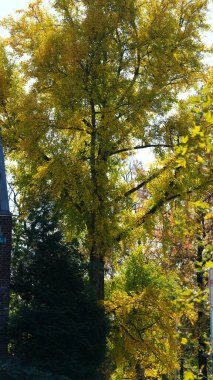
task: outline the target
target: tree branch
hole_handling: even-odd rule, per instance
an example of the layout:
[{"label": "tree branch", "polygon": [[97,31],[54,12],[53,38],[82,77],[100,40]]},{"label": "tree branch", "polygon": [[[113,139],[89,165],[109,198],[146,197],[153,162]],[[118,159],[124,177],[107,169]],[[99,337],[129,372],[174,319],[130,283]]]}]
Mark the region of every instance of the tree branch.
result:
[{"label": "tree branch", "polygon": [[149,144],[145,145],[140,145],[133,147],[123,148],[116,151],[111,152],[109,155],[110,156],[124,152],[130,151],[133,150],[144,149],[149,148],[153,148],[157,147],[155,148],[161,147],[166,148],[170,148],[174,147],[173,145],[169,144]]},{"label": "tree branch", "polygon": [[87,130],[79,127],[66,126],[68,127],[55,127],[56,130],[66,130],[75,131],[73,132],[77,131],[84,132],[88,134],[90,134],[92,133]]},{"label": "tree branch", "polygon": [[85,125],[91,129],[92,129],[92,126],[90,122],[84,118],[82,120]]},{"label": "tree branch", "polygon": [[127,191],[124,195],[126,197],[132,194],[142,188],[154,179],[160,174],[161,174],[167,170],[171,164],[171,162],[170,161],[167,165],[157,171],[156,171],[148,177],[142,182],[135,187]]},{"label": "tree branch", "polygon": [[[164,198],[161,199],[155,204],[141,217],[139,221],[137,221],[137,226],[139,226],[144,223],[146,219],[149,215],[153,215],[158,209],[168,202],[172,200],[174,200],[183,196],[191,194],[195,191],[201,189],[204,185],[204,184],[202,184],[195,187],[194,188],[181,193],[171,194],[172,195],[166,194],[165,193]],[[213,180],[210,180],[206,182],[205,181],[205,185],[209,184],[213,183]]]},{"label": "tree branch", "polygon": [[137,219],[135,226],[129,231],[129,229],[127,229],[122,232],[117,236],[116,241],[119,242],[125,238],[128,234],[131,231],[135,228],[137,228],[141,226],[146,220],[148,216],[155,214],[161,207],[170,201],[174,200],[193,193],[194,192],[203,188],[204,186],[213,184],[213,180],[211,178],[210,180],[184,192],[179,192],[175,194],[164,194],[164,197],[158,200],[159,201],[152,206],[151,206],[149,210],[147,210],[143,216]]}]

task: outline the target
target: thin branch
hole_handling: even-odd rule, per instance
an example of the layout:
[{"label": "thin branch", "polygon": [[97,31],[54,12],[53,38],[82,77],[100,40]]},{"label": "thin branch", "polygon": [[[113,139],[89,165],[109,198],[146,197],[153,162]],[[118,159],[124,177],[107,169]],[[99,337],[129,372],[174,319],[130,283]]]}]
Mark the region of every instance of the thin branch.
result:
[{"label": "thin branch", "polygon": [[156,321],[154,322],[149,324],[149,325],[142,327],[144,328],[139,329],[135,324],[135,323],[130,321],[130,323],[134,328],[136,332],[139,336],[142,341],[144,340],[143,336],[142,336],[145,331],[146,331],[152,327],[158,322]]},{"label": "thin branch", "polygon": [[137,219],[135,226],[130,229],[126,229],[117,236],[116,241],[119,242],[121,241],[128,236],[128,232],[129,234],[134,228],[138,228],[139,227],[146,221],[147,217],[154,214],[164,205],[170,201],[189,195],[193,193],[197,190],[201,190],[204,186],[213,184],[213,180],[211,178],[210,180],[195,187],[191,189],[181,193],[178,193],[170,195],[165,193],[163,198],[162,198],[156,203],[147,211],[145,213],[142,217]]},{"label": "thin branch", "polygon": [[133,147],[123,148],[116,151],[111,152],[109,155],[110,156],[121,153],[126,152],[133,150],[143,149],[150,148],[156,148],[161,147],[166,148],[170,148],[174,147],[173,145],[169,144],[149,144],[145,145],[140,145]]},{"label": "thin branch", "polygon": [[87,130],[83,128],[77,127],[68,126],[66,127],[54,127],[55,130],[64,130],[77,131],[84,132],[88,134],[90,134],[92,133]]},{"label": "thin branch", "polygon": [[69,198],[71,200],[72,204],[76,210],[80,213],[82,213],[82,207],[83,206],[82,202],[83,204],[82,200],[80,205],[79,203],[73,201],[73,199],[68,190],[65,187],[64,192],[65,198]]},{"label": "thin branch", "polygon": [[133,336],[123,324],[120,324],[120,327],[123,331],[124,329],[124,331],[131,339],[137,343],[140,343],[140,340],[139,340]]},{"label": "thin branch", "polygon": [[[165,197],[161,199],[154,205],[143,215],[139,221],[137,221],[137,225],[139,226],[145,222],[146,218],[150,215],[152,215],[165,204],[170,201],[175,199],[180,198],[183,196],[189,195],[193,193],[193,192],[202,188],[204,184],[200,184],[202,185],[199,185],[194,188],[181,193],[178,193],[170,195],[163,196]],[[210,180],[206,182],[205,185],[213,183],[213,180]]]},{"label": "thin branch", "polygon": [[85,125],[89,128],[92,129],[92,126],[90,122],[84,118],[82,120]]},{"label": "thin branch", "polygon": [[156,171],[148,177],[142,182],[135,187],[127,191],[124,195],[126,197],[134,193],[142,188],[154,179],[160,174],[161,174],[167,170],[173,161],[171,162],[170,162],[165,166],[157,171]]}]

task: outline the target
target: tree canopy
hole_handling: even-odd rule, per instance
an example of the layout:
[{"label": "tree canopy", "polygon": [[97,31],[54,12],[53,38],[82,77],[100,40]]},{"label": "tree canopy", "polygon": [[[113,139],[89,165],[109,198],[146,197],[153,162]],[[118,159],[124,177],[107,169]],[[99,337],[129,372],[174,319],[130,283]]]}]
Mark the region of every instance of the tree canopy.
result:
[{"label": "tree canopy", "polygon": [[[96,289],[98,298],[104,298],[104,265],[112,251],[131,229],[131,225],[126,224],[126,210],[131,210],[134,194],[154,180],[160,184],[157,194],[152,197],[142,216],[135,223],[136,227],[142,224],[148,215],[153,213],[164,203],[173,199],[176,195],[167,188],[171,186],[169,178],[177,176],[176,166],[184,166],[183,150],[175,148],[196,124],[185,115],[180,122],[170,115],[176,104],[179,91],[187,89],[201,77],[202,67],[202,53],[205,48],[201,40],[201,32],[206,29],[205,19],[206,1],[153,1],[147,2],[135,1],[59,1],[53,2],[53,12],[49,12],[42,7],[41,1],[35,1],[16,19],[9,19],[6,24],[10,32],[8,43],[18,60],[17,65],[21,72],[22,85],[12,111],[14,122],[6,124],[5,135],[14,142],[10,146],[19,165],[19,180],[24,193],[39,192],[44,184],[51,189],[53,197],[63,209],[70,235],[83,234],[91,263],[90,278]],[[135,148],[145,151],[151,147],[163,154],[168,151],[171,157],[148,173],[140,173],[130,185],[123,180],[122,174]],[[183,192],[181,185],[177,195]]]},{"label": "tree canopy", "polygon": [[[62,245],[57,243],[50,258],[51,235],[41,222],[39,229],[31,230],[34,239],[44,233],[42,252],[33,240],[33,254],[21,246],[20,269],[26,256],[23,281],[26,292],[23,296],[27,314],[47,291],[51,291],[50,299],[54,299],[53,290],[59,295],[60,284],[52,277],[67,244],[75,239],[78,243],[78,252],[88,265],[89,282],[98,302],[103,306],[110,322],[110,331],[106,342],[108,355],[102,369],[106,379],[118,380],[126,378],[137,379],[164,377],[171,378],[178,369],[182,380],[193,380],[197,373],[205,380],[209,370],[206,358],[209,347],[206,299],[206,270],[211,264],[211,253],[212,161],[212,70],[203,65],[203,56],[207,49],[202,40],[202,33],[209,28],[206,22],[207,1],[201,0],[106,0],[53,0],[50,10],[44,7],[41,0],[35,0],[27,9],[3,21],[10,35],[0,46],[0,127],[8,156],[14,164],[11,171],[23,219],[30,215],[41,217],[38,201],[43,193],[54,205],[54,209],[58,214],[64,240]],[[77,276],[70,280],[65,276],[68,289],[65,293],[64,306],[72,286],[81,292],[85,284],[81,270]],[[44,268],[51,269],[49,289],[40,277],[38,295],[34,285]],[[156,158],[147,168],[142,161],[151,149]],[[73,314],[70,300],[67,305],[72,315],[81,313],[76,297]],[[85,296],[82,309],[96,305]],[[134,152],[140,152],[142,163],[134,160]],[[21,334],[19,347],[28,346]],[[72,272],[70,258],[63,265]],[[186,100],[181,100],[181,92],[189,94]],[[185,354],[196,352],[196,359]],[[16,313],[16,323],[20,315],[21,307]],[[14,343],[14,353],[18,351],[18,345]],[[17,297],[23,297],[19,288]],[[27,293],[31,301],[27,305]]]}]

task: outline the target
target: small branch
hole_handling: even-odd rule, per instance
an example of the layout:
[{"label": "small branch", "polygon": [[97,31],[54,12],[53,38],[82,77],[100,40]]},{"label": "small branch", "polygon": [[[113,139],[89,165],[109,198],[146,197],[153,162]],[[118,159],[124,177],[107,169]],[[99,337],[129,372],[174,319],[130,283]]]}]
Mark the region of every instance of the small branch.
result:
[{"label": "small branch", "polygon": [[64,189],[64,192],[65,198],[69,198],[71,200],[72,204],[76,210],[80,213],[82,213],[82,206],[84,205],[74,202],[68,190],[66,189]]},{"label": "small branch", "polygon": [[[178,193],[170,195],[166,194],[165,194],[164,198],[161,199],[146,212],[137,223],[138,226],[144,223],[146,219],[149,215],[153,215],[158,209],[168,202],[174,200],[183,196],[192,194],[193,192],[202,188],[204,184],[197,186],[194,188],[189,190],[182,193]],[[213,180],[209,180],[209,181],[205,183],[205,185],[213,183]]]},{"label": "small branch", "polygon": [[89,121],[84,118],[82,120],[85,125],[91,129],[92,127],[91,123]]},{"label": "small branch", "polygon": [[132,194],[142,188],[154,179],[160,174],[161,174],[167,170],[171,164],[171,162],[169,162],[169,164],[165,166],[157,171],[156,171],[147,178],[142,182],[135,187],[127,191],[124,195],[126,197]]},{"label": "small branch", "polygon": [[212,179],[195,187],[187,191],[170,195],[168,193],[163,195],[165,196],[162,198],[156,203],[147,211],[145,213],[142,217],[137,219],[135,226],[130,229],[126,229],[117,236],[116,241],[119,242],[126,238],[130,232],[134,229],[139,227],[146,221],[147,217],[154,214],[164,205],[169,202],[187,195],[189,195],[193,193],[197,190],[201,190],[204,186],[213,184],[213,180]]},{"label": "small branch", "polygon": [[156,148],[161,147],[166,148],[170,148],[174,147],[174,146],[170,144],[166,145],[168,144],[149,144],[145,145],[140,145],[133,147],[123,148],[116,151],[110,153],[110,156],[121,153],[133,150],[143,149],[150,148]]},{"label": "small branch", "polygon": [[88,130],[84,129],[85,128],[66,126],[68,127],[54,127],[54,129],[59,130],[64,130],[77,131],[84,132],[88,134],[91,134]]},{"label": "small branch", "polygon": [[123,324],[120,324],[120,328],[134,341],[137,343],[140,343],[140,340],[139,340],[133,336]]}]

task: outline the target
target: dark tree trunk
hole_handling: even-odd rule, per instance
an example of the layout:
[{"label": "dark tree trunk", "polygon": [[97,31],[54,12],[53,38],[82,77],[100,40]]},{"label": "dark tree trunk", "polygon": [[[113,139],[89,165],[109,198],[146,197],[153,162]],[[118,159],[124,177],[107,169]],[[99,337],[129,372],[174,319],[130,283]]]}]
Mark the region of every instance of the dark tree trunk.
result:
[{"label": "dark tree trunk", "polygon": [[90,164],[92,187],[92,201],[93,209],[91,215],[91,219],[89,223],[88,228],[91,244],[90,254],[89,275],[90,283],[96,294],[97,300],[104,300],[104,254],[100,253],[100,249],[97,245],[97,240],[99,239],[97,226],[100,220],[97,217],[102,206],[101,206],[98,181],[97,177],[98,173],[97,168],[97,132],[96,119],[95,104],[93,99],[91,98],[90,102],[91,110],[91,125],[92,129],[91,138]]},{"label": "dark tree trunk", "polygon": [[97,300],[104,300],[104,258],[97,255],[93,253],[91,253],[90,258],[90,264],[89,273],[90,283],[93,288],[94,289],[96,294]]},{"label": "dark tree trunk", "polygon": [[206,354],[207,349],[205,341],[204,342],[203,337],[200,337],[198,343],[199,341],[198,355],[198,359],[199,375],[199,379],[206,380],[207,380],[207,352]]},{"label": "dark tree trunk", "polygon": [[184,380],[184,360],[185,359],[181,358],[180,363],[180,380]]},{"label": "dark tree trunk", "polygon": [[162,375],[162,380],[168,380],[168,376],[165,374]]},{"label": "dark tree trunk", "polygon": [[145,380],[144,371],[141,367],[139,363],[137,363],[135,367],[136,373],[136,379],[134,380]]}]

